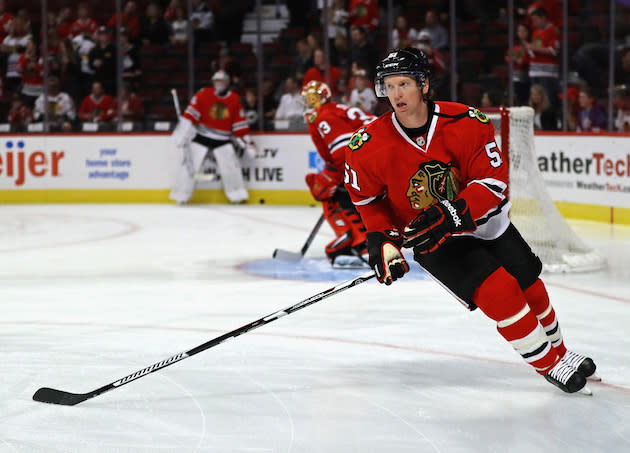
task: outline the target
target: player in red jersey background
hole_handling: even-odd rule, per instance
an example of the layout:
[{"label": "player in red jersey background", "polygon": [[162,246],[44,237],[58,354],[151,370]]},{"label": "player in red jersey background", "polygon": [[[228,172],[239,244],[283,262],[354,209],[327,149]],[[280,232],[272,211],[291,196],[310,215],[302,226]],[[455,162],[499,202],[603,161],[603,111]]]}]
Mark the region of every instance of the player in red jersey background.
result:
[{"label": "player in red jersey background", "polygon": [[350,141],[346,155],[344,183],[367,228],[369,259],[379,281],[388,285],[405,274],[409,267],[401,251],[401,247],[413,248],[415,261],[472,311],[477,307],[497,323],[497,330],[535,370],[553,384],[570,393],[583,390],[587,377],[594,376],[596,366],[592,359],[566,350],[553,306],[539,277],[542,263],[509,220],[508,168],[494,138],[494,129],[488,118],[476,109],[453,102],[435,102],[430,99],[430,66],[426,55],[415,47],[393,50],[377,67],[375,89],[378,97],[387,97],[393,109],[359,130]]},{"label": "player in red jersey background", "polygon": [[365,229],[343,186],[343,169],[346,147],[354,132],[362,126],[376,118],[356,107],[351,107],[331,101],[332,92],[326,83],[318,81],[311,81],[305,85],[301,93],[306,107],[305,118],[311,138],[325,164],[324,169],[319,173],[310,173],[306,175],[306,182],[314,198],[322,203],[325,216],[337,237],[326,246],[326,255],[332,264],[339,255],[359,255],[367,253]]}]

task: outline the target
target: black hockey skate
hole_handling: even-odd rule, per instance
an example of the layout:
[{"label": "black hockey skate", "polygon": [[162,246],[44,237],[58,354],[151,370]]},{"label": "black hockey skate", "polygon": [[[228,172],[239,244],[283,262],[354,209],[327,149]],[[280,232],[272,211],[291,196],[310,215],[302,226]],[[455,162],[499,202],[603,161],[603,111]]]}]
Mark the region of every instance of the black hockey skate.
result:
[{"label": "black hockey skate", "polygon": [[545,379],[562,390],[567,393],[574,393],[579,391],[586,394],[591,394],[590,390],[586,387],[586,378],[572,367],[562,360],[561,360],[545,375]]},{"label": "black hockey skate", "polygon": [[599,381],[601,378],[595,374],[596,366],[593,360],[589,357],[584,356],[569,350],[568,349],[564,357],[560,360],[572,367],[579,373],[586,378]]}]

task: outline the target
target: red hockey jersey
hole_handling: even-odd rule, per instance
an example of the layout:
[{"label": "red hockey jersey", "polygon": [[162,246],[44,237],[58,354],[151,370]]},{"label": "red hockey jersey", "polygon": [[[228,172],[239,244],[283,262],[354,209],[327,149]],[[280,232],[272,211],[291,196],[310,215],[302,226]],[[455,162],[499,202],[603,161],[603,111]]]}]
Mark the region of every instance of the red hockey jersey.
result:
[{"label": "red hockey jersey", "polygon": [[377,118],[356,107],[351,107],[333,102],[327,102],[313,112],[305,116],[311,138],[315,145],[319,154],[327,165],[338,171],[341,178],[344,162],[346,146],[355,131]]},{"label": "red hockey jersey", "polygon": [[511,204],[506,197],[508,178],[508,169],[503,155],[495,142],[494,129],[488,118],[476,109],[461,104],[446,102],[430,102],[429,107],[429,127],[424,135],[410,139],[392,111],[388,112],[355,133],[349,142],[346,157],[344,183],[368,230],[373,231],[396,228],[401,231],[425,207],[440,200],[465,198],[479,228],[471,235],[485,239],[494,239],[504,232],[509,224],[508,213]]},{"label": "red hockey jersey", "polygon": [[243,107],[242,106],[239,97],[236,93],[229,91],[223,96],[217,95],[213,87],[208,87],[202,89],[195,94],[184,112],[183,116],[191,121],[197,128],[198,133],[211,139],[224,141],[229,140],[232,136],[241,137],[249,133],[249,128]]}]

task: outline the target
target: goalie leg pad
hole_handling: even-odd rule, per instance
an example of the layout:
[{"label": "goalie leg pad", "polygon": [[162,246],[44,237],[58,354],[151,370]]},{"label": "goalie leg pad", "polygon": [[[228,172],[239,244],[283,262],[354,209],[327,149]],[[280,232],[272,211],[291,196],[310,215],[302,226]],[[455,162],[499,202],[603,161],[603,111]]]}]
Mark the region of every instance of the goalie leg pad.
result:
[{"label": "goalie leg pad", "polygon": [[325,246],[325,252],[331,264],[334,264],[336,258],[341,255],[352,255],[352,234],[351,230],[347,230],[346,232],[337,237],[332,241]]},{"label": "goalie leg pad", "polygon": [[218,147],[214,148],[213,152],[224,188],[225,193],[231,203],[239,203],[248,200],[249,196],[244,183],[240,164],[236,156],[234,148],[231,143],[227,143]]},{"label": "goalie leg pad", "polygon": [[193,143],[189,143],[177,148],[178,161],[176,175],[169,198],[175,201],[180,205],[189,201],[195,189],[195,180],[194,176],[201,166],[205,156],[208,151],[206,147]]}]

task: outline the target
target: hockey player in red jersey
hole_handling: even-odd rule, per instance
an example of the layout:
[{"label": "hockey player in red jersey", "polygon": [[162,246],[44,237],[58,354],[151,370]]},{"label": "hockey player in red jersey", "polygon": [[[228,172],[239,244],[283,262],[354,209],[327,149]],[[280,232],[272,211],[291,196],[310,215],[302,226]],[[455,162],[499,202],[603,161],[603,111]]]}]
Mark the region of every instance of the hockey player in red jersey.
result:
[{"label": "hockey player in red jersey", "polygon": [[351,107],[331,101],[331,89],[322,81],[310,81],[303,87],[302,94],[306,110],[306,120],[311,138],[325,164],[324,169],[319,173],[310,173],[306,175],[306,182],[314,198],[322,203],[325,217],[335,233],[337,237],[327,245],[325,251],[330,262],[334,264],[338,256],[359,256],[367,253],[365,228],[343,185],[343,169],[346,147],[354,132],[362,126],[375,119],[373,115],[366,113],[357,107]]},{"label": "hockey player in red jersey", "polygon": [[[187,202],[194,192],[195,178],[205,158],[209,157],[215,159],[227,198],[234,203],[245,202],[249,197],[243,181],[240,163],[237,158],[235,148],[242,150],[246,158],[254,158],[257,149],[249,136],[249,127],[238,95],[229,90],[229,75],[221,70],[212,75],[213,87],[202,88],[191,100],[172,135],[175,145],[182,150],[183,157],[170,198],[181,204]],[[191,147],[192,140],[203,147]]]},{"label": "hockey player in red jersey", "polygon": [[494,137],[494,129],[488,118],[476,109],[458,103],[430,101],[430,66],[423,52],[414,48],[393,50],[377,67],[375,86],[377,96],[388,98],[393,109],[354,134],[346,150],[345,185],[367,228],[369,259],[379,281],[388,285],[408,272],[409,267],[401,251],[402,247],[413,248],[414,260],[470,310],[477,308],[496,322],[498,331],[536,371],[565,392],[589,392],[585,378],[594,377],[596,367],[592,359],[566,349],[556,316],[543,283],[539,277],[543,265],[509,220],[508,167]]}]

